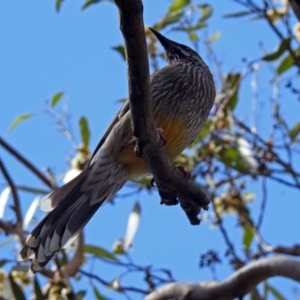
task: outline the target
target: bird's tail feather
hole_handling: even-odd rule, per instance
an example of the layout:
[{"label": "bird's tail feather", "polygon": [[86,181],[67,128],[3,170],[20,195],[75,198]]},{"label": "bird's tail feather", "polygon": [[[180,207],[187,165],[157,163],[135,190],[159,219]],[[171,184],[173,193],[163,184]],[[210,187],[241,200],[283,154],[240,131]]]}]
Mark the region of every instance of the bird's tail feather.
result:
[{"label": "bird's tail feather", "polygon": [[[125,171],[121,169],[119,165],[114,163],[106,176],[100,176],[97,186],[97,190],[87,191],[88,177],[92,170],[88,169],[81,173],[77,178],[73,179],[73,183],[65,185],[61,189],[61,194],[59,189],[49,195],[51,199],[52,203],[56,203],[57,207],[44,218],[31,233],[21,251],[18,259],[23,260],[32,259],[32,263],[30,268],[33,273],[40,271],[52,258],[56,253],[68,243],[68,241],[78,235],[78,234],[106,199],[105,197],[98,198],[95,202],[95,191],[99,195],[111,195],[117,192],[123,186],[127,179]],[[115,180],[115,185],[106,184]],[[110,178],[118,172],[117,178]]]},{"label": "bird's tail feather", "polygon": [[68,196],[70,196],[71,193],[75,191],[77,186],[81,184],[86,178],[90,169],[91,168],[86,168],[88,169],[83,170],[80,174],[58,189],[55,190],[49,194],[43,199],[42,200],[40,205],[40,209],[45,212],[49,212],[53,210],[58,205],[60,201]]}]

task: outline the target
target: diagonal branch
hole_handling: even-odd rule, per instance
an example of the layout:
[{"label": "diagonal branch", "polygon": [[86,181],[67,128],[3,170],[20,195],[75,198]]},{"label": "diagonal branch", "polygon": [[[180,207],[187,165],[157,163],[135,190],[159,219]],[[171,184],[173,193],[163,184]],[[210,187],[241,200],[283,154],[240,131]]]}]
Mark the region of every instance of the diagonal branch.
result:
[{"label": "diagonal branch", "polygon": [[114,0],[119,9],[120,17],[120,27],[124,37],[127,57],[128,71],[129,97],[133,131],[139,151],[146,160],[150,168],[162,199],[162,203],[169,204],[174,204],[180,202],[181,206],[192,224],[199,224],[201,220],[197,217],[202,208],[207,209],[209,201],[206,195],[194,181],[190,180],[186,181],[181,174],[170,161],[165,152],[162,146],[155,129],[153,117],[151,112],[149,86],[149,69],[143,19],[143,5],[141,0]]},{"label": "diagonal branch", "polygon": [[[112,286],[111,287],[112,282],[108,281],[105,280],[100,277],[99,276],[83,270],[84,269],[80,269],[79,272],[79,273],[97,281],[101,284],[112,289],[114,289]],[[115,289],[116,290],[122,292],[126,291],[127,292],[136,292],[142,294],[147,294],[147,291],[145,290],[134,287],[128,286],[120,286],[116,288]]]},{"label": "diagonal branch", "polygon": [[53,187],[54,189],[53,183],[42,173],[31,163],[23,156],[16,150],[13,148],[6,142],[0,137],[0,145],[4,148],[11,154],[16,158],[23,164],[31,171],[42,181],[48,186],[52,189]]},{"label": "diagonal branch", "polygon": [[295,0],[289,0],[289,2],[291,6],[291,7],[295,14],[299,22],[300,22],[300,5],[299,1]]},{"label": "diagonal branch", "polygon": [[148,295],[144,300],[163,300],[172,299],[207,300],[211,299],[218,300],[227,300],[242,297],[248,293],[260,283],[272,277],[280,276],[294,280],[300,283],[300,261],[283,257],[277,256],[256,261],[238,270],[230,277],[222,282],[213,281],[200,283],[186,283],[176,282],[168,284],[153,292]]},{"label": "diagonal branch", "polygon": [[76,249],[74,255],[70,261],[63,267],[62,266],[62,271],[61,269],[63,275],[68,278],[70,277],[74,277],[78,272],[80,268],[84,262],[84,239],[83,232],[80,232],[77,238],[77,244]]},{"label": "diagonal branch", "polygon": [[13,198],[14,203],[13,208],[14,211],[16,216],[16,222],[13,226],[12,224],[1,221],[1,225],[0,228],[2,228],[6,234],[10,234],[9,233],[17,235],[21,243],[25,243],[25,238],[23,232],[23,218],[20,205],[20,200],[15,186],[10,176],[1,159],[0,160],[0,169],[10,188]]},{"label": "diagonal branch", "polygon": [[14,203],[14,207],[13,208],[15,212],[17,221],[17,225],[18,223],[22,228],[23,220],[23,219],[20,206],[20,202],[18,194],[15,186],[10,176],[1,159],[0,160],[0,170],[2,171],[3,175],[7,182],[11,190],[13,198]]}]

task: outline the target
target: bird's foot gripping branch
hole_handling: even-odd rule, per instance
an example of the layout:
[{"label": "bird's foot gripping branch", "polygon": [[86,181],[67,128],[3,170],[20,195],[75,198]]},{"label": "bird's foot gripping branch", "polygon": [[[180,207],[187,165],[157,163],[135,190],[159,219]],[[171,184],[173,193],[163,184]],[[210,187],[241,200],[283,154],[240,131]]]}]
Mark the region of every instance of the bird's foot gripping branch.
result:
[{"label": "bird's foot gripping branch", "polygon": [[[134,152],[137,157],[144,158],[143,153],[141,149],[145,148],[138,143],[136,138],[133,138],[132,141],[136,144],[134,148]],[[160,140],[162,146],[165,146],[167,142],[167,140],[163,133],[163,129],[161,128],[157,128],[156,130]],[[154,184],[154,179],[153,182]]]}]

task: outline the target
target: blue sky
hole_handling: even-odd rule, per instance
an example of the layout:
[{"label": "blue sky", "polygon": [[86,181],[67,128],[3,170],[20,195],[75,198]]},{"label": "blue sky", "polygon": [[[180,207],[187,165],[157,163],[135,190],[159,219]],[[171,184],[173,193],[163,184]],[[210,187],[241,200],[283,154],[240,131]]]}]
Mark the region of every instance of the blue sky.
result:
[{"label": "blue sky", "polygon": [[[88,117],[91,133],[91,148],[93,149],[118,109],[117,101],[127,96],[126,66],[121,56],[110,48],[122,44],[122,37],[119,30],[117,8],[107,1],[83,11],[79,9],[84,2],[65,0],[60,13],[55,12],[54,1],[42,1],[33,0],[28,2],[14,0],[1,2],[0,19],[1,56],[0,63],[0,115],[0,135],[37,166],[42,169],[48,167],[58,174],[68,170],[68,157],[74,153],[71,143],[59,132],[53,121],[43,112],[46,101],[59,91],[65,91],[64,102],[68,102],[73,130],[78,142],[80,141],[78,121],[81,116]],[[134,242],[135,247],[131,254],[134,261],[138,264],[172,269],[175,279],[189,281],[212,280],[211,273],[206,269],[198,269],[200,253],[216,247],[221,255],[225,252],[225,247],[219,231],[211,228],[208,221],[196,227],[191,226],[179,207],[168,208],[159,205],[159,196],[155,192],[150,196],[144,194],[117,200],[116,205],[104,205],[86,227],[85,233],[86,243],[97,244],[109,249],[118,238],[124,236],[129,212],[137,200],[141,203],[142,211],[141,224]],[[213,17],[209,21],[209,34],[221,31],[221,38],[213,45],[218,55],[223,61],[224,71],[241,70],[243,56],[252,59],[262,56],[262,51],[256,41],[263,41],[265,48],[270,51],[278,44],[277,38],[260,22],[248,22],[244,19],[223,19],[223,14],[244,9],[229,1],[212,0],[211,4],[215,9]],[[262,230],[270,243],[291,245],[297,242],[295,238],[299,221],[295,207],[298,195],[293,191],[270,184],[268,194],[269,200],[277,203],[267,213]],[[0,149],[1,156],[17,184],[45,187],[36,178],[4,151]],[[145,24],[151,26],[162,17],[170,3],[168,0],[144,1],[144,16]],[[238,112],[241,119],[248,120],[251,103],[248,85],[243,90]],[[9,134],[7,130],[13,119],[23,113],[35,113],[34,118],[27,120]],[[290,281],[277,279],[273,281],[285,295],[292,297],[292,288],[297,284]],[[228,225],[232,239],[239,243],[242,237],[242,232],[236,228],[236,218],[228,218]],[[258,116],[257,124],[263,134],[268,132],[268,122],[263,113],[269,105],[267,100]],[[165,31],[165,35],[179,42],[189,44],[185,34]],[[109,278],[117,274],[107,267],[97,263],[94,267]],[[218,279],[223,279],[232,272],[224,264],[217,267]],[[292,104],[285,112],[293,123],[299,117]],[[33,199],[32,195],[21,193],[24,212]],[[10,247],[0,248],[0,257],[10,257],[14,254]],[[114,299],[123,298],[111,293],[100,287],[102,293]],[[296,222],[285,222],[283,228],[281,219],[283,214]],[[7,208],[6,217],[11,218],[12,214]],[[255,211],[259,203],[250,208]],[[262,88],[265,78],[260,78]],[[4,186],[1,178],[0,192]],[[266,92],[266,99],[271,96]],[[119,194],[126,193],[126,189]]]}]

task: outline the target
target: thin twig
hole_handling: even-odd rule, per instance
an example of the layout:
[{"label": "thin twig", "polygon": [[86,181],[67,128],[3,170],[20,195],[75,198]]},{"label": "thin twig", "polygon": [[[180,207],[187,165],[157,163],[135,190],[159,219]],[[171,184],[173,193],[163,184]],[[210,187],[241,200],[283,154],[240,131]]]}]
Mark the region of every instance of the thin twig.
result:
[{"label": "thin twig", "polygon": [[4,177],[8,183],[9,187],[10,187],[13,198],[14,204],[13,210],[14,209],[16,215],[17,223],[18,224],[22,227],[23,221],[21,210],[19,197],[15,186],[10,176],[1,159],[0,160],[0,168],[2,172]]},{"label": "thin twig", "polygon": [[16,150],[14,149],[6,142],[0,137],[0,145],[4,148],[11,154],[16,158],[23,164],[32,172],[42,181],[48,186],[52,189],[56,187],[52,185],[54,184],[42,173],[31,163],[22,155]]},{"label": "thin twig", "polygon": [[258,221],[256,227],[256,229],[258,232],[262,224],[263,218],[265,213],[265,209],[267,200],[267,188],[266,179],[264,176],[262,179],[262,200],[259,215]]},{"label": "thin twig", "polygon": [[83,232],[80,232],[77,238],[77,242],[76,249],[75,253],[71,260],[67,263],[67,265],[61,268],[63,270],[61,270],[64,276],[68,278],[68,277],[72,277],[75,276],[82,265],[84,261],[84,239]]},{"label": "thin twig", "polygon": [[[96,280],[103,285],[109,287],[107,286],[111,286],[111,282],[107,281],[103,279],[97,275],[87,272],[81,269],[80,268],[79,273],[80,273],[88,277]],[[149,291],[133,287],[120,286],[115,290],[130,291],[140,293],[145,295],[149,293]]]}]

